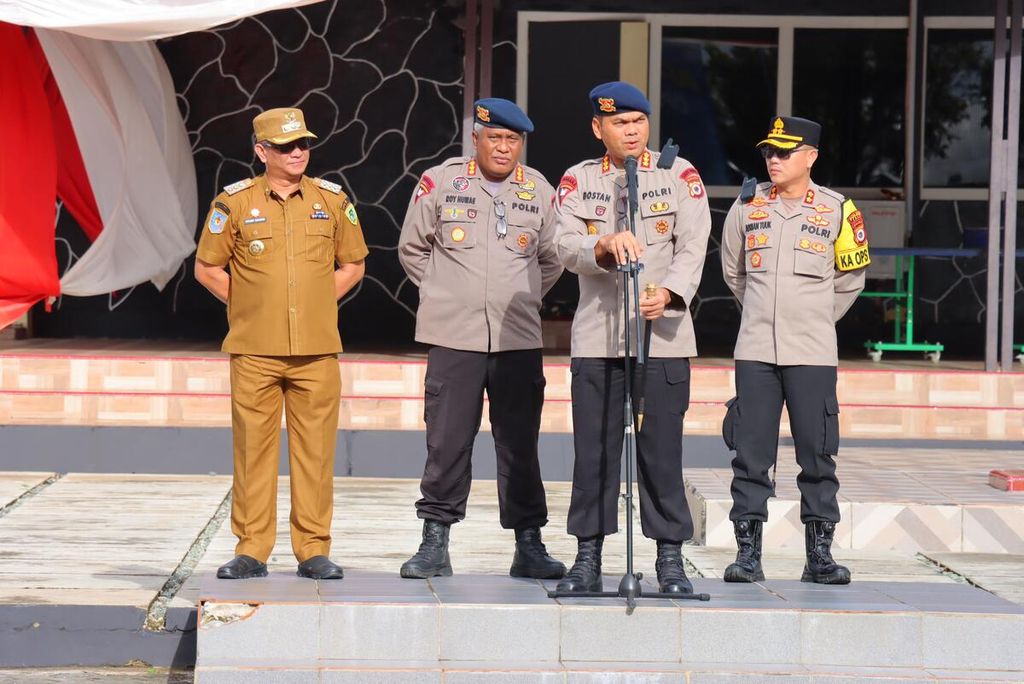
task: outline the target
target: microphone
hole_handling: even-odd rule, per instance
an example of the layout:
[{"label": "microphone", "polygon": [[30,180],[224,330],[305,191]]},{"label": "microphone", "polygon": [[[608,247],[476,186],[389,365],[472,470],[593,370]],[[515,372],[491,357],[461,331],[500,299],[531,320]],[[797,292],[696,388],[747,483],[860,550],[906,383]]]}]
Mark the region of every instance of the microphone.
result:
[{"label": "microphone", "polygon": [[633,216],[637,210],[638,204],[637,190],[638,186],[637,175],[637,159],[633,156],[627,156],[624,161],[624,166],[626,174],[628,201],[629,215]]}]

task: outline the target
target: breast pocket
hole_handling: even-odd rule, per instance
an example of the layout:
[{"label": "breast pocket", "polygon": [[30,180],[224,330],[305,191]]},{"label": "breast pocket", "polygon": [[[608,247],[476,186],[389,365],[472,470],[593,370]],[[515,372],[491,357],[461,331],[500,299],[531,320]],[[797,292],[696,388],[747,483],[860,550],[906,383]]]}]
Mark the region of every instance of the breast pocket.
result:
[{"label": "breast pocket", "polygon": [[643,231],[647,244],[654,244],[671,240],[674,226],[677,206],[675,198],[668,198],[653,201],[647,200],[641,203],[640,209]]},{"label": "breast pocket", "polygon": [[320,263],[333,262],[335,252],[334,247],[335,243],[334,226],[333,222],[328,220],[306,220],[304,229],[305,237],[305,256],[306,260]]},{"label": "breast pocket", "polygon": [[444,221],[441,223],[437,237],[438,241],[445,249],[452,250],[459,250],[468,249],[476,245],[477,238],[478,226],[474,224],[463,221]]},{"label": "breast pocket", "polygon": [[805,237],[798,237],[794,246],[794,274],[806,276],[820,279],[826,277],[832,269],[832,264],[828,257],[829,251],[828,244],[822,240]]},{"label": "breast pocket", "polygon": [[537,254],[539,235],[538,225],[534,222],[526,222],[518,225],[510,223],[507,234],[504,240],[506,246],[515,256],[526,258],[532,257]]},{"label": "breast pocket", "polygon": [[275,248],[272,229],[268,221],[263,223],[244,224],[240,227],[239,236],[240,242],[239,246],[244,256],[246,263],[256,263],[267,260],[272,255]]}]

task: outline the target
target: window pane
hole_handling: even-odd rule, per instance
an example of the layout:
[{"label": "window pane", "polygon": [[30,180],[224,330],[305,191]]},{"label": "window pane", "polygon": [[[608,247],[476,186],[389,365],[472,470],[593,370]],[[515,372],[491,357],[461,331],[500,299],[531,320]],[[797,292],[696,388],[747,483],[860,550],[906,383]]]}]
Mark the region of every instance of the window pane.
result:
[{"label": "window pane", "polygon": [[764,163],[753,146],[763,136],[775,108],[777,68],[777,31],[773,29],[758,29],[666,27],[663,34],[660,136],[663,143],[671,136],[680,147],[680,154],[697,167],[706,185],[739,185],[745,175],[764,175]]},{"label": "window pane", "polygon": [[930,30],[927,35],[927,62],[926,67],[923,181],[925,186],[970,187],[983,187],[988,185],[990,173],[990,155],[993,37],[991,30]]},{"label": "window pane", "polygon": [[906,30],[852,29],[797,29],[794,38],[793,114],[817,121],[823,125],[821,153],[812,174],[816,182],[829,186],[852,187],[889,187],[903,185],[905,92],[907,35]]}]

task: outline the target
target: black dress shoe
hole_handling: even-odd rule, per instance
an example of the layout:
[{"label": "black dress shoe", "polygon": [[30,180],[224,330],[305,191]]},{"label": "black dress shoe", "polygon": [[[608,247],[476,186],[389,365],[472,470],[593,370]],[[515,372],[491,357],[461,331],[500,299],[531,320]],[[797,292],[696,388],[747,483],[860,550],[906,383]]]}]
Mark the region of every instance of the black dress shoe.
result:
[{"label": "black dress shoe", "polygon": [[238,555],[230,561],[219,568],[217,572],[217,577],[221,579],[245,579],[261,577],[265,577],[268,575],[267,566],[263,563],[247,555]]},{"label": "black dress shoe", "polygon": [[342,579],[344,575],[342,567],[334,563],[326,556],[322,555],[318,555],[301,562],[298,566],[297,574],[302,577],[321,580],[336,579]]}]

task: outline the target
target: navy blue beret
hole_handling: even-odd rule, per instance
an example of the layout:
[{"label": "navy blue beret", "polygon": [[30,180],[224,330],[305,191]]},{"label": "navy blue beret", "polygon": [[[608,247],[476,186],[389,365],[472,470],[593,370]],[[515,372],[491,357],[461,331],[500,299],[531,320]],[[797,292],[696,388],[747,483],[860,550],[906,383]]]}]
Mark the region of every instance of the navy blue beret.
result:
[{"label": "navy blue beret", "polygon": [[513,102],[502,98],[486,98],[477,100],[474,104],[474,121],[486,127],[502,128],[522,133],[531,133],[534,129],[533,123],[522,109]]},{"label": "navy blue beret", "polygon": [[591,90],[589,96],[596,116],[632,111],[636,111],[651,115],[651,104],[641,90],[631,84],[619,81],[597,85]]}]

